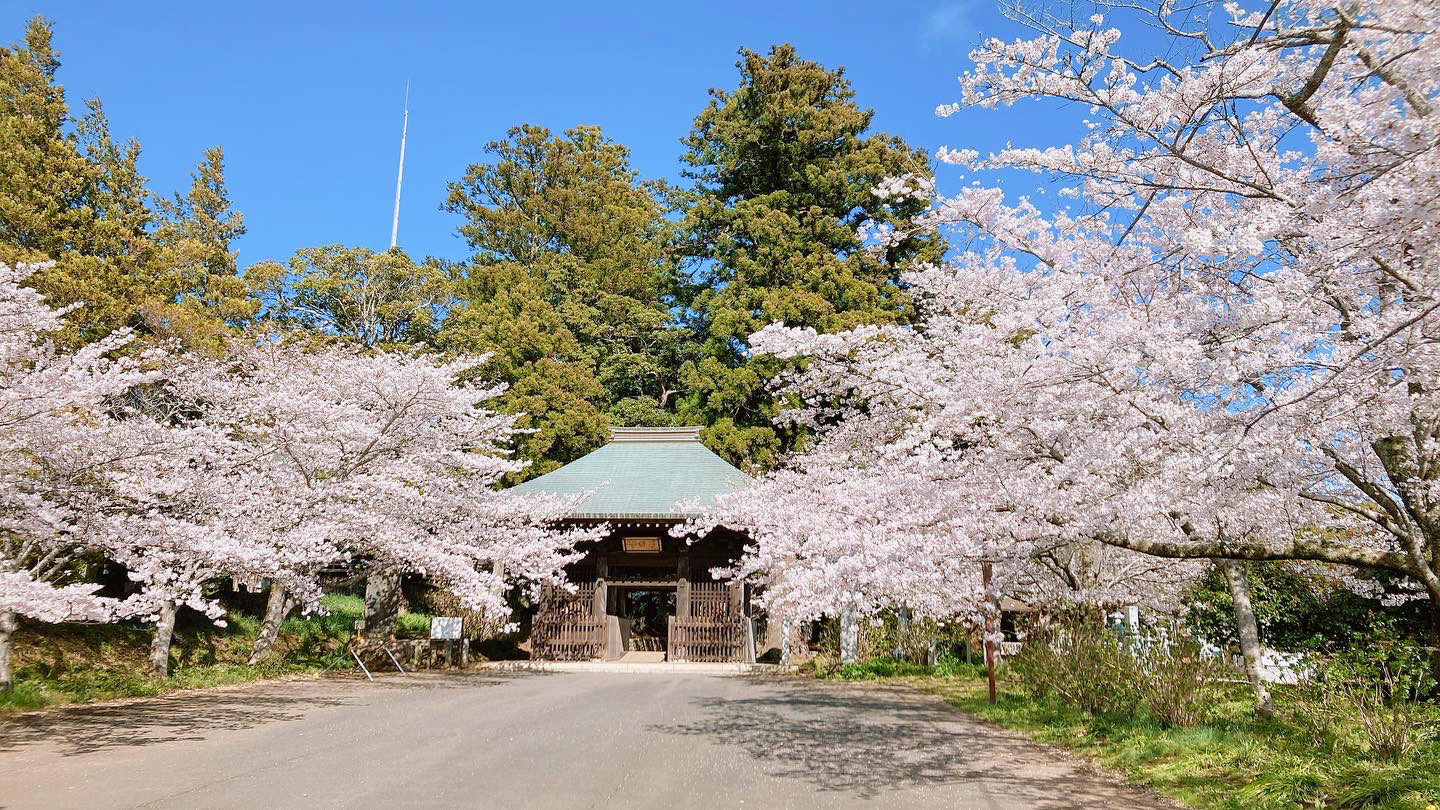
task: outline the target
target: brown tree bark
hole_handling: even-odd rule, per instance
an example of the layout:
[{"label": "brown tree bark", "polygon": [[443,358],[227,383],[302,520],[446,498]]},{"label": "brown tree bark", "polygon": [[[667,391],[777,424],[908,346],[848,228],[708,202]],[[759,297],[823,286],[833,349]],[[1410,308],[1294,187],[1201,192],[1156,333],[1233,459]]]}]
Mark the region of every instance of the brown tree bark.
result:
[{"label": "brown tree bark", "polygon": [[1254,613],[1248,578],[1240,564],[1233,560],[1216,560],[1225,575],[1229,586],[1245,670],[1255,696],[1256,705],[1255,712],[1259,717],[1270,717],[1273,713],[1272,698],[1262,679],[1260,670],[1261,648],[1257,621]]},{"label": "brown tree bark", "polygon": [[256,664],[270,653],[278,636],[279,627],[294,606],[293,601],[282,586],[272,582],[265,614],[248,663],[252,665]]},{"label": "brown tree bark", "polygon": [[167,600],[163,604],[153,630],[149,661],[150,676],[161,679],[169,678],[169,657],[177,611],[176,603],[172,600]]},{"label": "brown tree bark", "polygon": [[0,691],[10,691],[13,687],[13,681],[11,665],[11,637],[17,626],[15,614],[8,611],[0,611]]},{"label": "brown tree bark", "polygon": [[395,634],[402,593],[401,588],[401,572],[396,566],[377,566],[370,571],[366,580],[365,607],[365,636],[371,639],[385,639]]}]

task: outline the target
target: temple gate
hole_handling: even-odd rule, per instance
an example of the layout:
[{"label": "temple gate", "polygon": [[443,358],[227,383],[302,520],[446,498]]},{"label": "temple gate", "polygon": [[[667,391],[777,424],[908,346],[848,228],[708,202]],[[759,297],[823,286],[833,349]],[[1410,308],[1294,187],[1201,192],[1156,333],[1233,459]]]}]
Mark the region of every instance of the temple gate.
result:
[{"label": "temple gate", "polygon": [[716,580],[710,571],[730,566],[742,551],[745,536],[722,528],[701,539],[670,537],[670,530],[693,515],[685,509],[750,484],[752,480],[700,444],[697,428],[614,428],[610,443],[573,463],[517,487],[516,491],[558,494],[594,493],[564,521],[570,525],[605,525],[610,531],[600,541],[581,545],[586,557],[566,569],[570,587],[548,586],[543,590],[532,625],[531,655],[548,660],[658,660],[708,662],[755,662],[754,641],[746,585]]}]

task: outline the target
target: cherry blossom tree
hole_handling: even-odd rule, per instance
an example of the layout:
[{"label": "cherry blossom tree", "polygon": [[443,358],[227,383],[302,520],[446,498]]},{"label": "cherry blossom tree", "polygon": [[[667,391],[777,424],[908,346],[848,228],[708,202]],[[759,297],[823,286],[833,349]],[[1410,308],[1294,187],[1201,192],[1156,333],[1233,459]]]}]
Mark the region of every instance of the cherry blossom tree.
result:
[{"label": "cherry blossom tree", "polygon": [[[0,688],[10,687],[9,640],[19,615],[42,621],[100,621],[152,613],[171,575],[143,562],[154,555],[191,559],[198,551],[194,527],[165,518],[154,507],[169,483],[152,471],[155,465],[171,464],[190,454],[195,441],[142,416],[129,404],[128,394],[155,381],[156,373],[145,368],[158,359],[155,353],[131,357],[120,353],[131,339],[124,331],[69,354],[59,352],[45,336],[60,329],[65,311],[47,307],[40,295],[22,284],[37,267],[0,265],[0,585]],[[86,564],[109,558],[126,564],[142,591],[127,599],[98,597],[96,586],[85,581]]]},{"label": "cherry blossom tree", "polygon": [[[1081,381],[1093,406],[1071,414],[1085,429],[1064,435],[1067,474],[1060,480],[1102,480],[1079,524],[1108,542],[1160,556],[1314,560],[1386,569],[1410,578],[1440,611],[1440,536],[1435,531],[1437,239],[1440,129],[1433,114],[1440,77],[1440,8],[1424,2],[1354,3],[1279,2],[1252,10],[1228,3],[1226,21],[1188,23],[1165,2],[1147,20],[1164,29],[1186,62],[1130,56],[1120,47],[1121,33],[1097,15],[1079,26],[1031,18],[1041,36],[1013,43],[988,42],[973,54],[977,68],[962,78],[963,104],[986,106],[1030,99],[1062,99],[1088,106],[1090,135],[1066,147],[1008,149],[987,158],[950,152],[949,158],[976,168],[1040,171],[1080,202],[1084,212],[1043,211],[1026,199],[1007,204],[997,189],[974,189],[938,203],[929,224],[957,223],[1026,267],[1046,307],[1023,329],[1043,336],[1051,383]],[[1096,442],[1076,443],[1094,425]]]},{"label": "cherry blossom tree", "polygon": [[[1074,144],[1008,148],[990,156],[945,148],[940,158],[986,177],[1023,170],[1041,174],[1062,202],[1005,195],[995,178],[940,198],[912,227],[944,230],[955,247],[944,266],[920,267],[908,276],[922,313],[914,326],[864,328],[833,336],[775,325],[751,338],[754,351],[809,359],[805,372],[782,382],[802,404],[794,417],[821,436],[810,453],[821,455],[835,434],[858,446],[844,463],[785,496],[803,503],[802,490],[954,508],[948,531],[988,555],[997,542],[1025,560],[1047,545],[1095,542],[1175,560],[1299,559],[1386,570],[1405,577],[1440,612],[1440,551],[1436,325],[1440,130],[1433,115],[1440,75],[1440,8],[1425,2],[1330,4],[1295,0],[1249,10],[1227,3],[1225,19],[1198,20],[1175,6],[1109,8],[1120,23],[1157,25],[1167,36],[1151,57],[1125,52],[1120,30],[1101,16],[1023,17],[1039,35],[1014,42],[988,41],[971,54],[976,67],[961,78],[962,101],[939,112],[1036,100],[1069,102],[1088,133]],[[918,542],[876,580],[935,564],[956,542]],[[899,177],[875,190],[881,195],[931,195],[930,184]],[[780,552],[770,562],[793,570],[804,554]],[[867,234],[878,250],[898,235],[878,227]]]},{"label": "cherry blossom tree", "polygon": [[[550,581],[573,556],[573,544],[593,533],[554,530],[550,525],[573,508],[575,499],[521,497],[493,490],[500,477],[521,465],[505,457],[513,422],[481,407],[497,391],[454,382],[476,362],[287,344],[273,339],[236,342],[230,357],[125,353],[131,336],[122,332],[71,354],[60,353],[44,337],[60,327],[66,311],[53,309],[23,283],[34,268],[0,266],[0,540],[0,684],[10,685],[9,640],[19,615],[46,622],[147,618],[156,622],[150,668],[163,677],[177,609],[187,605],[220,621],[224,610],[204,589],[217,576],[272,582],[271,599],[257,653],[267,650],[285,614],[295,605],[316,606],[320,568],[362,560],[428,574],[451,588],[466,606],[504,617],[507,583]],[[101,597],[87,579],[88,567],[104,559],[120,564],[136,587],[123,598]]]},{"label": "cherry blossom tree", "polygon": [[502,476],[523,466],[507,456],[515,417],[499,415],[482,407],[498,390],[456,380],[480,360],[443,361],[431,355],[382,352],[337,346],[306,346],[275,337],[237,345],[226,362],[197,365],[175,381],[176,394],[197,404],[203,422],[221,427],[237,440],[225,464],[233,478],[223,486],[233,494],[218,521],[233,533],[247,533],[275,551],[284,570],[299,575],[302,588],[281,579],[274,582],[252,661],[269,653],[284,617],[297,605],[315,606],[319,593],[315,578],[324,567],[359,563],[426,574],[453,591],[465,607],[504,617],[506,580],[534,583],[559,579],[563,566],[574,559],[573,545],[594,533],[551,528],[575,506],[575,499],[524,497],[494,489]]}]

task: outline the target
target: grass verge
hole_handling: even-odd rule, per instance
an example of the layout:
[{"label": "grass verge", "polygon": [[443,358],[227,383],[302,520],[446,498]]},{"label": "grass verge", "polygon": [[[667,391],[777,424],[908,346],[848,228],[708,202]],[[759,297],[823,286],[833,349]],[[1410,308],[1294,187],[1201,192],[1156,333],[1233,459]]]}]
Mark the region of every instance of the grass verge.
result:
[{"label": "grass verge", "polygon": [[939,696],[960,709],[1040,741],[1077,752],[1189,806],[1211,810],[1262,810],[1298,808],[1440,810],[1440,741],[1430,739],[1409,756],[1389,762],[1369,752],[1358,728],[1342,725],[1320,733],[1314,719],[1315,709],[1299,691],[1277,688],[1275,718],[1255,718],[1242,690],[1219,695],[1202,724],[1186,728],[1166,728],[1142,715],[1130,718],[1093,716],[1050,700],[1035,700],[1022,693],[1017,677],[1002,673],[996,705],[988,704],[986,683],[980,668],[958,663],[943,674],[912,664],[880,661],[854,665],[818,673],[826,677],[850,679],[894,679]]},{"label": "grass verge", "polygon": [[[162,681],[146,674],[151,626],[134,623],[106,625],[24,625],[14,638],[15,686],[10,692],[0,692],[0,713],[129,697],[154,696],[181,689],[194,689],[349,668],[350,660],[344,648],[353,633],[354,622],[363,615],[363,600],[355,596],[332,594],[321,598],[325,613],[308,616],[293,615],[282,624],[274,657],[255,666],[246,663],[260,624],[258,617],[232,611],[223,629],[196,615],[183,616],[177,627],[171,653],[171,677]],[[429,616],[402,612],[399,619],[401,635],[428,634]]]}]

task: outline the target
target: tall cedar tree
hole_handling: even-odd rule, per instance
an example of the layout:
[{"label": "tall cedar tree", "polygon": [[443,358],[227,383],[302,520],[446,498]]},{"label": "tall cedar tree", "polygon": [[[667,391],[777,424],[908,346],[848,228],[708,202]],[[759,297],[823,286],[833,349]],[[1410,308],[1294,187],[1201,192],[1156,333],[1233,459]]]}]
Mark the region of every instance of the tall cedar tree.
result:
[{"label": "tall cedar tree", "polygon": [[455,268],[457,305],[441,328],[440,343],[451,350],[495,353],[484,373],[511,384],[499,406],[506,412],[525,414],[520,425],[537,431],[520,439],[520,454],[534,463],[526,475],[542,474],[603,444],[606,425],[672,425],[682,335],[672,316],[676,275],[670,249],[672,228],[665,218],[664,187],[642,181],[630,166],[628,149],[606,138],[597,127],[580,127],[556,136],[543,127],[525,125],[511,129],[505,138],[486,145],[492,161],[471,165],[462,179],[452,184],[445,208],[466,218],[458,230],[475,253],[467,264]]},{"label": "tall cedar tree", "polygon": [[56,75],[60,65],[49,21],[37,16],[28,23],[23,43],[0,49],[0,182],[0,262],[51,261],[55,264],[29,280],[53,305],[81,304],[67,319],[67,329],[57,337],[62,344],[81,345],[126,325],[156,337],[208,342],[222,325],[204,306],[222,286],[235,295],[233,259],[228,268],[230,282],[185,272],[187,252],[229,253],[229,241],[243,232],[238,215],[230,212],[220,163],[208,155],[196,178],[205,177],[213,198],[192,207],[194,189],[174,219],[177,224],[200,216],[199,208],[231,226],[224,230],[193,234],[186,247],[166,238],[151,206],[151,195],[138,168],[139,144],[133,139],[121,145],[113,141],[99,100],[88,100],[84,116],[73,118]]},{"label": "tall cedar tree", "polygon": [[232,210],[224,177],[224,150],[217,146],[205,151],[201,162],[192,174],[192,186],[186,194],[175,194],[172,200],[159,199],[158,205],[162,218],[155,239],[170,248],[185,305],[210,310],[232,325],[239,325],[252,319],[258,312],[258,302],[248,295],[245,284],[237,273],[236,252],[231,249],[232,242],[246,232],[242,214]]},{"label": "tall cedar tree", "polygon": [[685,139],[685,176],[695,181],[685,203],[684,229],[696,290],[688,314],[699,347],[681,371],[688,392],[680,413],[706,424],[705,443],[731,461],[763,470],[798,439],[771,424],[780,406],[767,392],[766,381],[784,367],[774,359],[750,357],[746,346],[749,335],[773,321],[830,332],[863,324],[905,322],[912,310],[899,275],[914,261],[939,259],[944,247],[936,235],[918,234],[879,254],[867,251],[857,231],[864,222],[903,223],[924,208],[924,201],[887,203],[871,192],[883,179],[911,175],[929,180],[933,173],[927,155],[886,134],[867,134],[874,111],[859,108],[842,68],[833,71],[799,57],[789,44],[773,46],[767,56],[741,49],[739,86],[734,91],[710,90],[711,100]]}]

